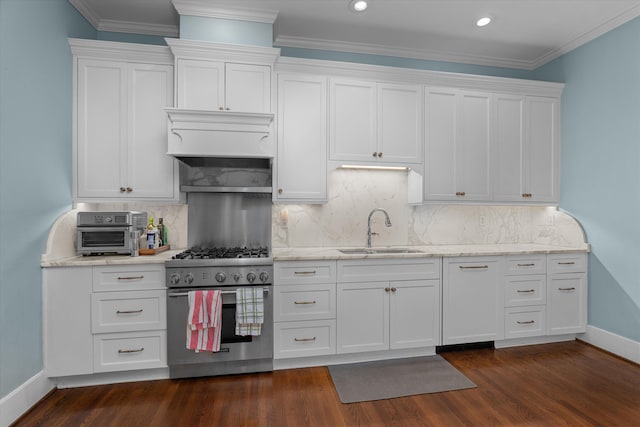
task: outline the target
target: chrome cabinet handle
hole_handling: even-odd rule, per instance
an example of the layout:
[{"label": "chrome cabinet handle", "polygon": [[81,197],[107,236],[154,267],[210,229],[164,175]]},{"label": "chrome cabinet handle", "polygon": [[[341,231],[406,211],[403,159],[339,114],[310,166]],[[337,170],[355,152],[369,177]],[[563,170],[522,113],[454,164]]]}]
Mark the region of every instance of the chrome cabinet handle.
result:
[{"label": "chrome cabinet handle", "polygon": [[536,291],[534,289],[530,289],[528,290],[517,290],[518,293],[532,293]]},{"label": "chrome cabinet handle", "polygon": [[558,262],[558,265],[575,265],[575,262],[571,261],[572,262]]},{"label": "chrome cabinet handle", "polygon": [[138,276],[130,276],[118,277],[117,280],[140,280],[144,279],[144,276],[142,275]]},{"label": "chrome cabinet handle", "polygon": [[119,354],[136,353],[142,352],[144,349],[143,347],[139,349],[131,349],[127,350],[119,349],[118,352]]},{"label": "chrome cabinet handle", "polygon": [[130,187],[126,187],[126,192],[127,192],[129,193],[133,191],[134,190]]},{"label": "chrome cabinet handle", "polygon": [[294,304],[297,305],[305,305],[316,304],[316,303],[315,299],[314,301],[294,301]]},{"label": "chrome cabinet handle", "polygon": [[480,266],[459,266],[460,269],[487,269],[490,267],[487,265],[484,265]]},{"label": "chrome cabinet handle", "polygon": [[316,339],[315,335],[314,337],[310,338],[295,338],[294,336],[294,341],[298,342],[315,341]]},{"label": "chrome cabinet handle", "polygon": [[523,193],[522,196],[524,198],[530,198],[532,197],[532,193]]},{"label": "chrome cabinet handle", "polygon": [[386,292],[390,292],[391,288],[387,287],[385,287],[384,290]]},{"label": "chrome cabinet handle", "polygon": [[535,263],[529,263],[525,264],[517,264],[518,267],[528,267],[535,266]]},{"label": "chrome cabinet handle", "polygon": [[517,321],[518,324],[533,324],[536,322],[532,320],[529,321]]},{"label": "chrome cabinet handle", "polygon": [[568,288],[558,288],[559,291],[573,291],[577,289],[574,287],[570,287]]},{"label": "chrome cabinet handle", "polygon": [[378,152],[378,158],[382,158],[383,154],[382,152]]},{"label": "chrome cabinet handle", "polygon": [[377,157],[378,153],[377,152],[373,152],[372,155],[373,157]]},{"label": "chrome cabinet handle", "polygon": [[455,195],[458,196],[465,196],[466,194],[466,192],[456,192]]},{"label": "chrome cabinet handle", "polygon": [[312,270],[314,271],[295,271],[294,274],[297,275],[314,275],[316,274],[316,270]]},{"label": "chrome cabinet handle", "polygon": [[282,194],[283,193],[283,189],[281,188],[278,189],[278,194]]},{"label": "chrome cabinet handle", "polygon": [[121,193],[124,193],[126,190],[126,188],[124,187],[120,187],[119,189]]},{"label": "chrome cabinet handle", "polygon": [[143,311],[143,309],[140,309],[136,310],[118,310],[117,309],[116,314],[131,314],[142,313]]}]

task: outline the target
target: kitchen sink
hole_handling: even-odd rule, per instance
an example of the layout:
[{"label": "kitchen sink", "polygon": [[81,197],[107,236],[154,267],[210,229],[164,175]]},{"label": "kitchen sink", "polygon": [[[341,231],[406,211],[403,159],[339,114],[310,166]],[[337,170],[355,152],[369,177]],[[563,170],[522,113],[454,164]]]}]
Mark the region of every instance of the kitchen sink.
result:
[{"label": "kitchen sink", "polygon": [[352,249],[339,249],[339,252],[346,254],[364,254],[362,255],[371,254],[401,254],[422,253],[422,251],[412,249],[404,248],[356,248]]}]

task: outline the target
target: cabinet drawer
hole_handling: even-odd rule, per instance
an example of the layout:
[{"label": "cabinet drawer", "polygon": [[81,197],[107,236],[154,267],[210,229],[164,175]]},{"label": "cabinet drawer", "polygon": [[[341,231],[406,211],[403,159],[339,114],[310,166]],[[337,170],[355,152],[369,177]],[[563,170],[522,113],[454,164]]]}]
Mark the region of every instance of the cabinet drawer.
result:
[{"label": "cabinet drawer", "polygon": [[104,334],[94,335],[94,372],[107,372],[166,367],[166,331],[150,331],[148,332],[133,332],[114,334]]},{"label": "cabinet drawer", "polygon": [[139,291],[107,292],[93,293],[91,297],[92,317],[92,333],[100,333],[134,331],[166,329],[166,290],[155,290],[153,291]]},{"label": "cabinet drawer", "polygon": [[278,359],[336,354],[336,320],[320,320],[318,321],[294,322],[282,322],[274,324],[274,358]]},{"label": "cabinet drawer", "polygon": [[342,283],[393,281],[431,279],[439,279],[440,275],[441,263],[440,258],[410,258],[408,259],[382,259],[360,260],[342,260],[337,262],[337,281]]},{"label": "cabinet drawer", "polygon": [[549,255],[547,260],[548,264],[548,274],[568,273],[579,272],[587,272],[587,254],[563,254],[561,255]]},{"label": "cabinet drawer", "polygon": [[308,284],[329,283],[336,283],[336,261],[295,261],[293,262],[276,262],[274,265],[274,285]]},{"label": "cabinet drawer", "polygon": [[274,321],[295,321],[304,320],[335,319],[336,313],[335,307],[336,295],[336,284],[326,284],[312,285],[293,285],[279,286],[274,288]]},{"label": "cabinet drawer", "polygon": [[546,315],[544,306],[530,306],[532,307],[514,308],[509,308],[505,309],[505,339],[526,337],[541,336],[545,336],[545,321]]},{"label": "cabinet drawer", "polygon": [[164,266],[160,264],[153,264],[151,265],[119,266],[115,267],[111,266],[97,266],[93,268],[93,290],[97,292],[102,291],[136,290],[165,288]]},{"label": "cabinet drawer", "polygon": [[530,255],[526,256],[511,256],[505,257],[505,274],[508,275],[542,274],[546,274],[546,255]]},{"label": "cabinet drawer", "polygon": [[514,276],[507,276],[505,279],[505,307],[536,305],[542,305],[546,304],[546,275],[540,275]]}]

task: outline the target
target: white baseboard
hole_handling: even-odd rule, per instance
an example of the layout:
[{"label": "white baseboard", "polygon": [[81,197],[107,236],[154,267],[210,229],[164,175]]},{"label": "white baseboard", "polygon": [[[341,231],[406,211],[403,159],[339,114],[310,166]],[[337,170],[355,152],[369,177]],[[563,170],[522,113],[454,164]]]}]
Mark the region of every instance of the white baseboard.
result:
[{"label": "white baseboard", "polygon": [[10,393],[6,396],[0,399],[0,427],[7,427],[16,420],[52,390],[55,388],[55,384],[46,375],[45,371],[42,370]]},{"label": "white baseboard", "polygon": [[585,333],[577,336],[578,339],[612,353],[618,356],[629,360],[637,364],[640,364],[640,342],[635,341],[593,326],[588,325]]}]

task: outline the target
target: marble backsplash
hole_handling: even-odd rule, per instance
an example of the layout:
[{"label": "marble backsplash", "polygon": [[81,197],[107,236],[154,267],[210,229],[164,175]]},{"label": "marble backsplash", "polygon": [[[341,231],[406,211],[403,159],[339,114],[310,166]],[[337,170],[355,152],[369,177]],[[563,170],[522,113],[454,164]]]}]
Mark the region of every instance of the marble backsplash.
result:
[{"label": "marble backsplash", "polygon": [[[372,217],[372,231],[379,234],[373,236],[372,245],[379,246],[535,243],[566,247],[583,247],[586,241],[582,228],[575,219],[553,207],[466,205],[431,205],[411,206],[407,205],[407,173],[398,171],[334,170],[328,174],[329,202],[321,205],[290,205],[274,204],[272,208],[272,244],[273,248],[306,247],[335,247],[364,246],[366,242],[367,218],[372,209],[383,208],[388,212],[393,226],[386,228],[383,214],[377,211]],[[121,202],[117,203],[78,204],[77,208],[62,215],[52,227],[43,261],[75,256],[75,237],[76,215],[79,210],[123,211],[136,210],[145,211],[156,221],[161,217],[167,228],[172,249],[186,249],[188,242],[188,204],[156,204],[148,202]]]},{"label": "marble backsplash", "polygon": [[568,247],[581,246],[586,242],[582,227],[570,216],[552,207],[467,205],[431,205],[407,206],[407,172],[355,170],[336,170],[329,173],[329,202],[322,205],[273,205],[272,236],[273,247],[279,248],[296,247],[364,246],[366,242],[367,218],[373,208],[383,208],[388,212],[392,223],[392,227],[385,227],[383,214],[378,212],[372,216],[372,231],[379,233],[372,238],[373,246],[469,244],[539,243]]}]

